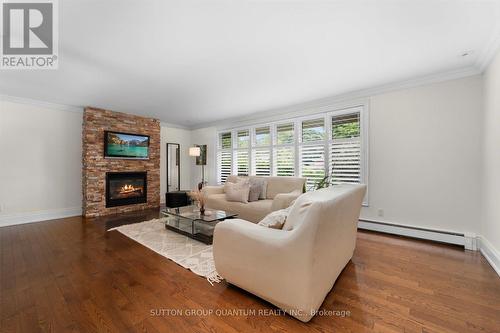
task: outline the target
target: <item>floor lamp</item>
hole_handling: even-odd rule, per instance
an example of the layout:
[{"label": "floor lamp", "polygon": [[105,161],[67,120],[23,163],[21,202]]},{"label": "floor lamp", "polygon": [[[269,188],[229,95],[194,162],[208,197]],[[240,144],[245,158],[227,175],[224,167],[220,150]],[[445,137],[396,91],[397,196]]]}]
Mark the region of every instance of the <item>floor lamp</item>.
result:
[{"label": "floor lamp", "polygon": [[[201,148],[196,146],[194,147],[190,147],[189,150],[189,156],[196,157],[200,157],[201,155]],[[204,180],[204,164],[201,164],[202,168],[202,180],[198,185],[198,190],[201,190],[204,185],[205,181]]]}]

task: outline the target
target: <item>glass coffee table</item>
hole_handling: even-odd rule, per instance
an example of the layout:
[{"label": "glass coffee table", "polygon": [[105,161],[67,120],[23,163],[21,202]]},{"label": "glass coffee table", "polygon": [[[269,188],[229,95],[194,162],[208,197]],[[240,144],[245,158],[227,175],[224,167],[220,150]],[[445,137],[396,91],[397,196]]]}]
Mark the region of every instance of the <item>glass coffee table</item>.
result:
[{"label": "glass coffee table", "polygon": [[176,208],[167,208],[160,213],[167,218],[165,222],[165,228],[179,233],[207,244],[213,244],[213,234],[215,226],[221,221],[235,217],[238,215],[236,214],[219,210],[206,209],[205,214],[200,214],[199,207],[193,205]]}]

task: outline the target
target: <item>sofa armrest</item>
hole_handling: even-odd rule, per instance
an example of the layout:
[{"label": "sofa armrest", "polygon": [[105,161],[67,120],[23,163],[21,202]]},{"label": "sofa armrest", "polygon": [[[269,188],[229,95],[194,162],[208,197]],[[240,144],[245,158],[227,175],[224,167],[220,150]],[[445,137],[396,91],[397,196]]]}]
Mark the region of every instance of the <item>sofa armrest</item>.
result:
[{"label": "sofa armrest", "polygon": [[[268,274],[267,278],[270,280],[276,279],[276,270],[289,269],[296,266],[296,258],[291,262],[290,250],[287,245],[290,237],[290,232],[264,227],[242,219],[229,219],[217,224],[214,231],[213,248],[213,252],[216,268],[219,274],[233,282],[237,283],[240,277],[248,278],[256,275],[262,278]],[[230,277],[237,276],[236,281]]]},{"label": "sofa armrest", "polygon": [[239,219],[232,219],[218,223],[214,231],[213,254],[217,272],[229,282],[254,294],[286,310],[303,310],[306,315],[305,320],[309,320],[311,311],[316,308],[311,304],[310,283],[311,279],[310,273],[313,263],[312,252],[313,239],[297,239],[295,231],[287,231],[269,228]]},{"label": "sofa armrest", "polygon": [[222,185],[218,186],[204,186],[202,189],[202,191],[203,195],[208,196],[215,194],[223,194],[224,192],[224,186]]},{"label": "sofa armrest", "polygon": [[273,200],[271,207],[271,211],[274,211],[286,208],[290,206],[292,202],[298,198],[302,193],[300,191],[296,190],[288,193],[281,193],[277,194]]}]

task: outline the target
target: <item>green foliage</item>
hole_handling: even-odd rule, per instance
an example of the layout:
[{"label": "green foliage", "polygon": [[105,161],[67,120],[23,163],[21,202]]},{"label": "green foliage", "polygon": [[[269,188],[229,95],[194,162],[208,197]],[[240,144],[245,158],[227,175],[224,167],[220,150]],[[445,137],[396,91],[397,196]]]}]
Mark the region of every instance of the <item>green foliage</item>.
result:
[{"label": "green foliage", "polygon": [[320,141],[324,140],[325,136],[324,129],[323,127],[317,127],[315,128],[304,128],[302,132],[302,136],[303,142],[307,142]]},{"label": "green foliage", "polygon": [[332,185],[331,182],[331,178],[328,174],[324,176],[320,181],[316,182],[314,189],[317,190],[328,187]]},{"label": "green foliage", "polygon": [[278,132],[277,136],[277,140],[278,144],[283,144],[292,143],[294,142],[293,131],[289,131],[287,132]]},{"label": "green foliage", "polygon": [[332,126],[333,136],[333,138],[340,139],[345,138],[358,137],[360,136],[360,132],[359,121],[352,121],[354,122],[336,124]]}]

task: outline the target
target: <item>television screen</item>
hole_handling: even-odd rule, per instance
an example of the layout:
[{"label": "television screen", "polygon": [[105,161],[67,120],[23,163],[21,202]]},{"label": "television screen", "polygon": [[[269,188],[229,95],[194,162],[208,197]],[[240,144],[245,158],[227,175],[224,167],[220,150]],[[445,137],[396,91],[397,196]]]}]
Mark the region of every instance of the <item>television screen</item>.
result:
[{"label": "television screen", "polygon": [[104,151],[105,157],[116,158],[145,159],[149,159],[149,136],[115,132],[111,132],[105,131],[105,144]]}]

